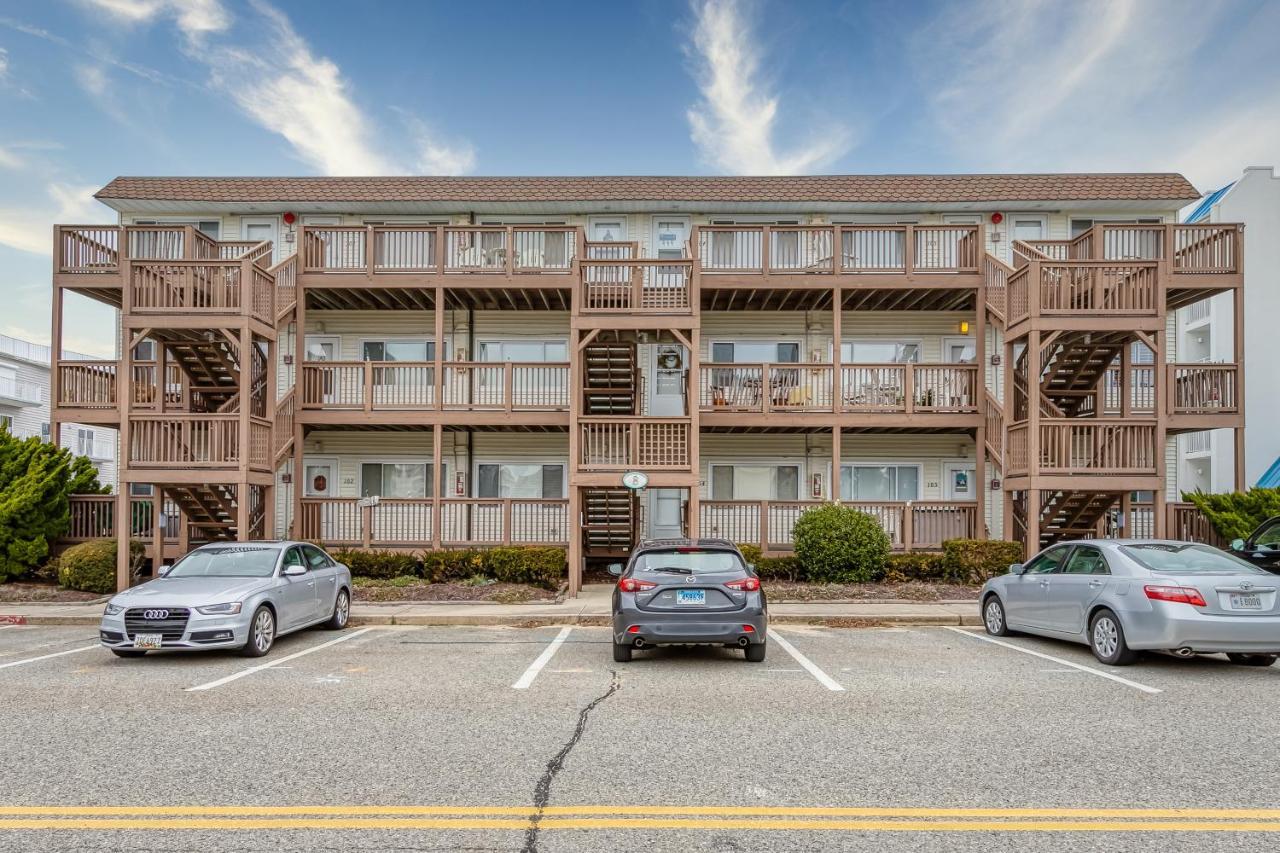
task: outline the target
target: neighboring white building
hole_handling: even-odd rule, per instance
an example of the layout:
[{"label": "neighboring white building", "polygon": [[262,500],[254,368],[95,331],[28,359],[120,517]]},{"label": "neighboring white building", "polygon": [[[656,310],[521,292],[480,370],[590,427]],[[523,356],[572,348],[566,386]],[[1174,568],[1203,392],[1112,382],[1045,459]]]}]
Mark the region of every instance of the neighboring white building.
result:
[{"label": "neighboring white building", "polygon": [[[50,347],[0,335],[0,423],[7,425],[11,433],[19,437],[39,436],[46,441],[50,439]],[[60,446],[69,448],[79,455],[88,456],[98,471],[100,482],[115,489],[117,481],[116,465],[118,436],[117,430],[101,426],[89,426],[68,423],[61,426]],[[89,359],[95,358],[64,351],[64,358]]]},{"label": "neighboring white building", "polygon": [[[1276,369],[1280,347],[1276,341],[1275,317],[1280,316],[1280,179],[1272,166],[1246,168],[1239,179],[1202,199],[1185,217],[1186,222],[1236,222],[1246,224],[1244,264],[1246,302],[1243,309],[1245,362],[1251,367],[1245,387],[1245,484],[1280,486],[1280,433],[1275,426],[1280,420],[1280,370]],[[1221,294],[1177,311],[1175,347],[1178,362],[1231,362],[1234,356],[1233,294]],[[1177,487],[1181,491],[1203,490],[1217,493],[1234,489],[1235,450],[1231,430],[1218,430],[1181,435],[1178,439]]]}]

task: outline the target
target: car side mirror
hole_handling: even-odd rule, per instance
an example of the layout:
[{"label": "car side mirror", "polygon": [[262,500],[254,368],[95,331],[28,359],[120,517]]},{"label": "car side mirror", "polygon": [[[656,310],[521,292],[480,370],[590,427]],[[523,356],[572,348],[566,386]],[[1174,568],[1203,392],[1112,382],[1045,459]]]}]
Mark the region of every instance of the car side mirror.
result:
[{"label": "car side mirror", "polygon": [[284,576],[299,576],[305,574],[306,570],[305,566],[297,565],[289,565],[284,568],[283,573]]},{"label": "car side mirror", "polygon": [[746,563],[746,567],[750,572],[754,573],[757,571],[755,563]]},{"label": "car side mirror", "polygon": [[620,577],[623,573],[623,565],[620,563],[612,563],[607,566],[608,573],[615,577]]},{"label": "car side mirror", "polygon": [[1230,549],[1234,551],[1242,551],[1245,547],[1245,540],[1237,538],[1230,542]]},{"label": "car side mirror", "polygon": [[1009,566],[1010,573],[1017,575],[1022,575],[1025,571],[1025,565],[1022,563],[1014,563]]}]

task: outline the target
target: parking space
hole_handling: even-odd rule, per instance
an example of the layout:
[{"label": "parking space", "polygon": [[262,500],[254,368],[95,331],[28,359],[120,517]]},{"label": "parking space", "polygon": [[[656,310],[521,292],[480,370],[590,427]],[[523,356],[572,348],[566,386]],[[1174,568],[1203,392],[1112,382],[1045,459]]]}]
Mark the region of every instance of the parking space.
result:
[{"label": "parking space", "polygon": [[[1127,669],[1099,666],[1085,647],[1019,636],[991,644],[976,632],[930,627],[845,629],[785,624],[775,629],[765,663],[748,664],[736,648],[679,647],[640,652],[630,664],[613,663],[607,627],[373,627],[338,632],[308,631],[282,638],[266,659],[249,660],[227,653],[151,655],[126,661],[91,646],[86,629],[22,626],[0,633],[0,663],[26,661],[0,671],[0,724],[13,736],[0,757],[0,805],[419,804],[518,811],[545,789],[552,807],[667,806],[789,808],[1259,808],[1275,801],[1268,767],[1280,762],[1270,720],[1280,696],[1280,670],[1237,667],[1221,659],[1181,660],[1155,655]],[[506,827],[499,848],[520,850]]]}]

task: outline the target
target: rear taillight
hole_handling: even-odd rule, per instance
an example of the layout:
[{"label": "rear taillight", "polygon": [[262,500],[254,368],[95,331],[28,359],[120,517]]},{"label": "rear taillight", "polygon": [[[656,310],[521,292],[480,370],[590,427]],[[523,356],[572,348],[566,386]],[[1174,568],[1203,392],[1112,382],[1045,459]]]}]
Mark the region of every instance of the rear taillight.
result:
[{"label": "rear taillight", "polygon": [[730,589],[741,591],[758,591],[760,588],[760,583],[758,577],[748,577],[739,580],[727,582],[725,586]]},{"label": "rear taillight", "polygon": [[656,588],[656,583],[628,577],[620,580],[619,587],[622,591],[632,593],[646,591]]},{"label": "rear taillight", "polygon": [[1189,604],[1198,607],[1203,607],[1207,606],[1206,602],[1198,589],[1178,586],[1147,585],[1143,588],[1146,596],[1152,600]]}]

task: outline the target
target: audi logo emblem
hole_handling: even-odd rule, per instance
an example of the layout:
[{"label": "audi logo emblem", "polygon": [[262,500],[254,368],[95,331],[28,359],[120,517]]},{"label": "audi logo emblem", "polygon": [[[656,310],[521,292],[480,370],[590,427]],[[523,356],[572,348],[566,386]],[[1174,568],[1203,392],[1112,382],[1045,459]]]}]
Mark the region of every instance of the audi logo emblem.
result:
[{"label": "audi logo emblem", "polygon": [[151,620],[161,620],[169,618],[169,611],[165,609],[148,609],[143,612],[144,619]]}]

